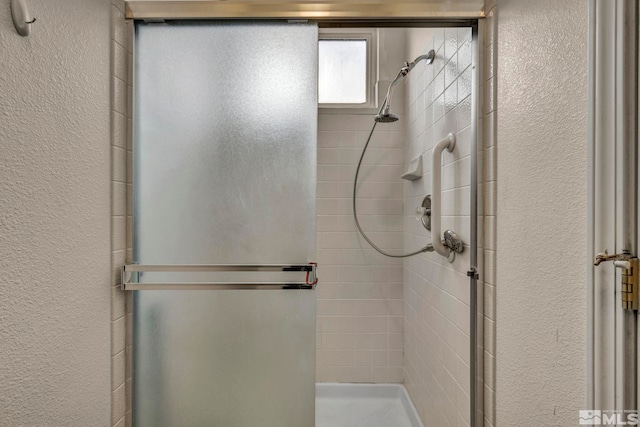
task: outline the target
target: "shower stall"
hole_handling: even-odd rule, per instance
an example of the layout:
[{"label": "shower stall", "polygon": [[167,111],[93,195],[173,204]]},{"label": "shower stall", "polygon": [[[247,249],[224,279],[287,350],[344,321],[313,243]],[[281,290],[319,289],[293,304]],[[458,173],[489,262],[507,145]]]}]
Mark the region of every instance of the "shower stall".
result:
[{"label": "shower stall", "polygon": [[[335,427],[395,422],[397,426],[483,425],[484,419],[482,233],[481,122],[479,118],[482,32],[476,17],[439,22],[408,18],[349,21],[314,20],[302,14],[298,20],[259,16],[261,8],[236,20],[217,20],[167,1],[165,6],[127,2],[129,16],[135,23],[133,50],[133,121],[130,258],[123,268],[122,283],[132,307],[132,392],[128,398],[134,426],[223,425],[238,427],[262,425]],[[374,99],[361,107],[317,103],[318,42],[324,38],[366,41],[369,54],[375,54],[367,69]]]}]

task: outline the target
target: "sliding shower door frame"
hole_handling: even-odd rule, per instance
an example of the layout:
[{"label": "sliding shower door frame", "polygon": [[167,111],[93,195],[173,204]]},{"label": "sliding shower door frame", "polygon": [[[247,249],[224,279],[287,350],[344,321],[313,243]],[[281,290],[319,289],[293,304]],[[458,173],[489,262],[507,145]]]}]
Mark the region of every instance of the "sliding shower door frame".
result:
[{"label": "sliding shower door frame", "polygon": [[484,35],[481,27],[476,21],[472,27],[472,86],[471,119],[470,182],[470,264],[468,274],[470,281],[470,427],[477,427],[484,426],[484,291],[484,281],[479,281],[478,262],[478,186],[483,174],[482,163],[480,162],[483,144],[479,143],[482,134],[482,93],[480,87],[482,64],[481,46],[484,46]]},{"label": "sliding shower door frame", "polygon": [[[396,2],[377,3],[375,8],[368,3],[321,3],[321,13],[318,8],[320,3],[272,2],[250,4],[246,3],[198,1],[126,1],[126,19],[154,22],[177,19],[216,19],[247,20],[251,19],[290,20],[308,20],[317,22],[320,27],[470,27],[472,31],[472,69],[470,173],[470,257],[468,275],[470,282],[470,409],[470,427],[484,426],[485,415],[484,391],[485,387],[484,368],[485,317],[484,312],[484,281],[480,279],[482,271],[478,269],[478,249],[479,237],[478,220],[483,214],[479,208],[478,189],[483,181],[483,110],[482,81],[484,37],[481,19],[485,18],[484,9],[477,10],[467,9],[450,10],[452,3],[430,4],[408,0]],[[465,5],[475,4],[471,1]]]}]

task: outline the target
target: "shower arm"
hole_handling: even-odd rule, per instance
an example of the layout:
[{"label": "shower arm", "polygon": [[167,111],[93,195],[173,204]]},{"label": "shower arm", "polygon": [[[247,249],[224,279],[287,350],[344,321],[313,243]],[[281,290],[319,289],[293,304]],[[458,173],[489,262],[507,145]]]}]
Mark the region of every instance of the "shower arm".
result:
[{"label": "shower arm", "polygon": [[427,61],[427,64],[431,64],[435,57],[435,50],[431,50],[426,54],[421,55],[414,59],[411,63],[405,61],[405,65],[402,67],[393,81],[389,86],[387,93],[384,99],[380,109],[377,115],[385,115],[389,114],[393,92],[393,87],[415,67],[419,62],[423,60]]},{"label": "shower arm", "polygon": [[389,114],[390,109],[391,105],[391,100],[393,93],[393,88],[408,72],[403,73],[404,70],[407,69],[408,65],[400,70],[398,74],[393,81],[389,86],[387,93],[384,99],[380,109],[377,115],[384,115]]}]

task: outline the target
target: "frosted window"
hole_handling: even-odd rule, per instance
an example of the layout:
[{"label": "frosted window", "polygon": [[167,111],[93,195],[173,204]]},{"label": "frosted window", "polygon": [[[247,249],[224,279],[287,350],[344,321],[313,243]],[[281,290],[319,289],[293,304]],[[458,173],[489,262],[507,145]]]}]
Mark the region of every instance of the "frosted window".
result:
[{"label": "frosted window", "polygon": [[367,40],[319,40],[319,103],[359,104],[367,102]]}]

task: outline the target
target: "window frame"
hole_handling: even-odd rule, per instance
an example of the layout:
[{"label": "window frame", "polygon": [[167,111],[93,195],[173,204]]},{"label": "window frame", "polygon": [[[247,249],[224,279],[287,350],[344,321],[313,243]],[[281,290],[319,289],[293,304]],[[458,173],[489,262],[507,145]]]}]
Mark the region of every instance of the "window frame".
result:
[{"label": "window frame", "polygon": [[342,40],[347,41],[366,40],[366,102],[362,103],[322,103],[318,102],[318,108],[325,109],[338,109],[344,112],[345,109],[356,109],[360,111],[364,109],[376,109],[378,104],[377,99],[377,89],[378,67],[377,60],[378,28],[320,28],[318,35],[318,43],[323,40]]}]

